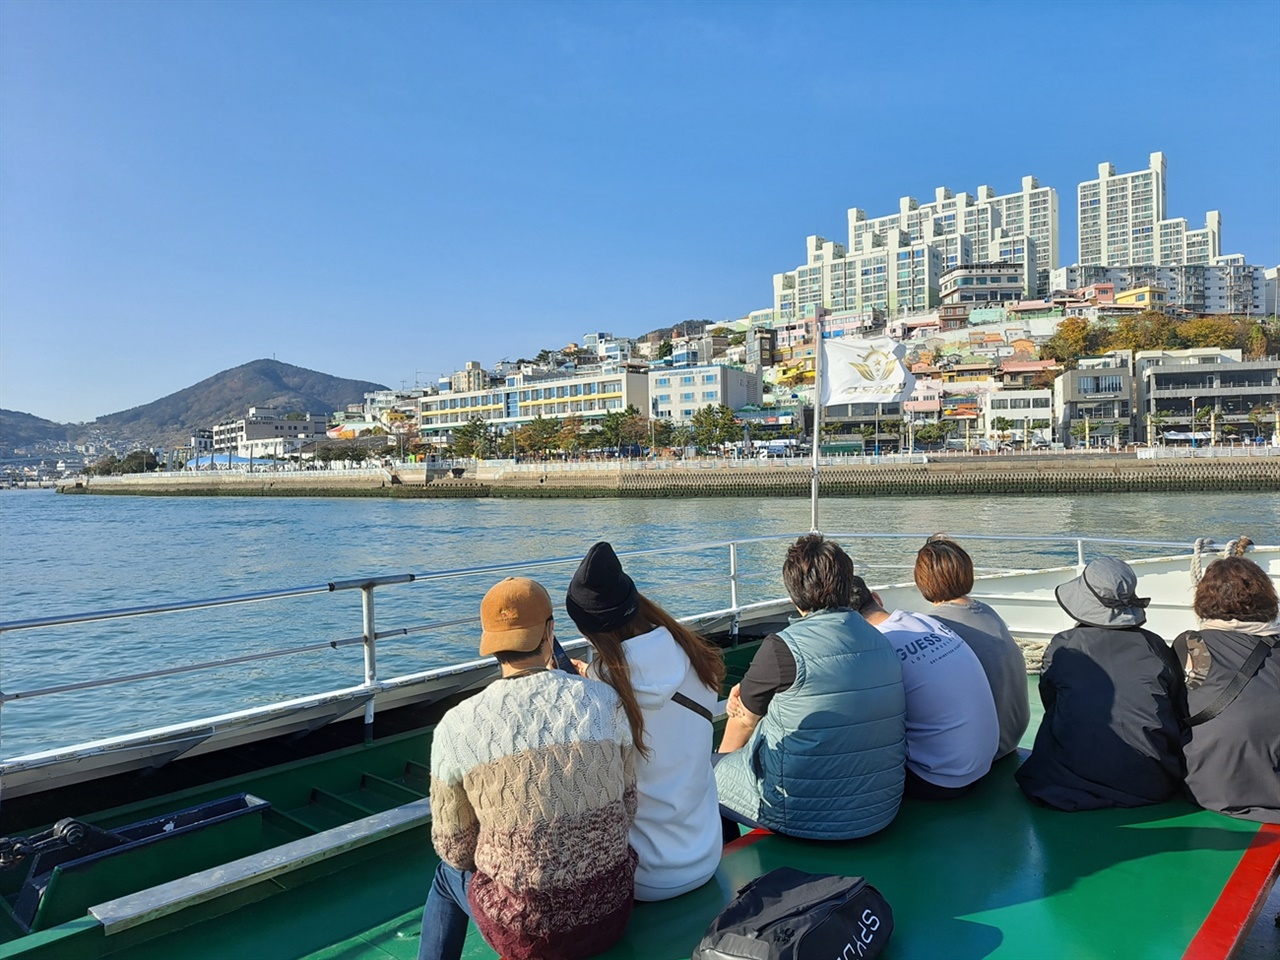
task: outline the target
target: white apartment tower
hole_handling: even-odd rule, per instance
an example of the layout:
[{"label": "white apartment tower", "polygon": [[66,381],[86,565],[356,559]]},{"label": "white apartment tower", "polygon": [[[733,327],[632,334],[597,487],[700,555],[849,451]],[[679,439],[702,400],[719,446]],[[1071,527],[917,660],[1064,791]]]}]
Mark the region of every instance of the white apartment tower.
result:
[{"label": "white apartment tower", "polygon": [[957,244],[947,245],[945,239],[959,234],[968,238],[976,256],[983,256],[991,241],[999,237],[1002,228],[1008,236],[1025,235],[1033,238],[1036,254],[1035,275],[1047,283],[1048,272],[1059,266],[1059,213],[1057,193],[1052,187],[1042,187],[1034,176],[1025,176],[1018,192],[998,196],[990,186],[979,186],[976,195],[966,193],[954,194],[946,187],[936,188],[934,201],[922,205],[913,197],[900,198],[898,213],[868,220],[864,210],[855,207],[848,210],[849,250],[854,254],[866,251],[871,238],[896,228],[908,234],[912,242],[929,242],[942,247],[943,270],[970,262],[963,259]]},{"label": "white apartment tower", "polygon": [[1216,211],[1209,212],[1204,230],[1189,230],[1186,219],[1166,219],[1166,160],[1162,151],[1150,154],[1148,169],[1117,175],[1114,166],[1106,161],[1098,166],[1098,178],[1079,184],[1078,192],[1079,265],[1120,267],[1139,265],[1210,264],[1220,255],[1221,215]]}]

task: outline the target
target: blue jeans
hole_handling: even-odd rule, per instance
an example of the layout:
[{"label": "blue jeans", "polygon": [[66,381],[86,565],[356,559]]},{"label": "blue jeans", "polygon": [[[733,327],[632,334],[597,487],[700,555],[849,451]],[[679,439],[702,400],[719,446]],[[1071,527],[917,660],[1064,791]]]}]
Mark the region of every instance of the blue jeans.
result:
[{"label": "blue jeans", "polygon": [[441,860],[436,870],[423,912],[419,960],[459,960],[462,954],[471,912],[467,898],[467,889],[473,873],[458,870]]}]

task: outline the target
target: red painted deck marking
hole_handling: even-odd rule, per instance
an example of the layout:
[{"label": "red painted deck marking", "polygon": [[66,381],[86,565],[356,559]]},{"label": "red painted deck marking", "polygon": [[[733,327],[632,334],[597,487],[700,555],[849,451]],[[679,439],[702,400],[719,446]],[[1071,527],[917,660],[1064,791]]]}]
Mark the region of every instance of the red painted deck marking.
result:
[{"label": "red painted deck marking", "polygon": [[756,828],[725,845],[724,845],[722,853],[732,852],[738,850],[743,849],[753,844],[766,837],[773,835],[771,831],[761,828]]},{"label": "red painted deck marking", "polygon": [[1226,960],[1245,938],[1247,924],[1266,898],[1270,881],[1280,869],[1280,824],[1262,824],[1254,836],[1201,927],[1183,955],[1183,960]]}]

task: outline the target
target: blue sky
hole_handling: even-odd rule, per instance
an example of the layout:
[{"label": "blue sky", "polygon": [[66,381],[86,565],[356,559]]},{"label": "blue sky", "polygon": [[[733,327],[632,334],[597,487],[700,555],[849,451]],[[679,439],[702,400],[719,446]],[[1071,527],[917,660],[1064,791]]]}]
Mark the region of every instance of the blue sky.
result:
[{"label": "blue sky", "polygon": [[1280,260],[1279,3],[590,3],[143,3],[5,0],[0,6],[0,405],[57,420],[85,420],[147,402],[260,356],[398,387],[480,359],[486,365],[578,339],[589,329],[632,335],[688,318],[732,319],[772,303],[771,276],[801,263],[807,234],[845,240],[848,206],[883,216],[906,194],[928,200],[936,186],[1011,192],[1028,173],[1059,190],[1063,263],[1076,259],[1075,187],[1109,159],[1122,173],[1143,167],[1154,149],[1167,153],[1169,213],[1201,226],[1206,209],[1222,210],[1224,250],[1270,266]]}]

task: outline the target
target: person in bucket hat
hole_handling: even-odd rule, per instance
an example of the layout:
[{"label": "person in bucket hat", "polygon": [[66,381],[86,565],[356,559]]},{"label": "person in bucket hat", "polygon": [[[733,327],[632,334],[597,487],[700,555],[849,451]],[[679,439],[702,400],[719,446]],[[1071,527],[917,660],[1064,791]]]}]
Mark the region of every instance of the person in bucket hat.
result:
[{"label": "person in bucket hat", "polygon": [[1147,805],[1166,801],[1178,792],[1186,771],[1183,750],[1188,738],[1186,686],[1177,659],[1161,637],[1145,628],[1147,599],[1137,597],[1137,576],[1128,563],[1106,556],[1090,562],[1081,574],[1054,591],[1059,605],[1077,624],[1055,635],[1044,654],[1039,689],[1045,712],[1031,754],[1015,775],[1022,790],[1031,799],[1059,809],[1076,810]]},{"label": "person in bucket hat", "polygon": [[634,740],[616,692],[606,684],[551,668],[555,623],[549,594],[539,583],[525,578],[508,578],[495,585],[481,601],[479,654],[497,658],[502,677],[448,711],[438,725],[432,741],[430,789],[433,843],[440,858],[424,910],[418,960],[459,960],[470,917],[488,943],[508,960],[577,960],[599,954],[619,939],[631,914],[636,856],[628,841],[636,804]]}]

